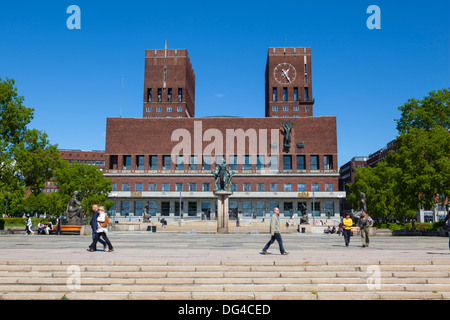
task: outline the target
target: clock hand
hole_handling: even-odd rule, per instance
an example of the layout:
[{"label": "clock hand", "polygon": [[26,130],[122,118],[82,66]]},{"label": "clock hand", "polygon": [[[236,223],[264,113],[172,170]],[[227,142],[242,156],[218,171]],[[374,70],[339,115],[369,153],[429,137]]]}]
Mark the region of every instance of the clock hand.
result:
[{"label": "clock hand", "polygon": [[286,72],[283,68],[282,71],[282,72],[286,79],[287,79],[290,83],[291,81],[287,73],[289,70],[289,68]]}]

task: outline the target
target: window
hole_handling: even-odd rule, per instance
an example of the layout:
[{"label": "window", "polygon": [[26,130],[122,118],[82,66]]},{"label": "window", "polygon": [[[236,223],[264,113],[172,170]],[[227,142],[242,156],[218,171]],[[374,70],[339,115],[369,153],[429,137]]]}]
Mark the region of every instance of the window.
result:
[{"label": "window", "polygon": [[211,156],[206,156],[206,155],[202,157],[202,169],[205,170],[211,170]]},{"label": "window", "polygon": [[287,106],[283,106],[283,111],[289,111],[289,107]]},{"label": "window", "polygon": [[324,158],[324,162],[323,169],[326,170],[332,170],[333,168],[333,156],[331,155],[325,155]]},{"label": "window", "polygon": [[251,184],[249,183],[244,183],[243,186],[243,191],[247,192],[251,191]]},{"label": "window", "polygon": [[166,170],[170,170],[171,168],[171,156],[169,155],[164,155],[163,158],[163,169]]},{"label": "window", "polygon": [[167,107],[167,112],[172,112],[172,107]]},{"label": "window", "polygon": [[125,216],[129,214],[129,201],[122,201],[121,204],[121,215],[124,216]]},{"label": "window", "polygon": [[263,183],[257,183],[257,191],[258,191],[260,192],[265,191],[265,184]]},{"label": "window", "polygon": [[172,102],[172,88],[169,88],[168,91],[168,101],[171,102]]},{"label": "window", "polygon": [[244,217],[251,217],[252,213],[252,202],[250,201],[243,201],[242,206],[242,212]]},{"label": "window", "polygon": [[162,97],[161,99],[162,89],[160,88],[158,88],[158,102],[161,102]]},{"label": "window", "polygon": [[135,191],[143,191],[143,183],[136,183],[135,186]]},{"label": "window", "polygon": [[177,112],[182,112],[182,107],[178,106],[180,107],[177,107]]},{"label": "window", "polygon": [[265,201],[257,201],[256,204],[256,215],[259,216],[263,216],[265,212]]},{"label": "window", "polygon": [[283,170],[292,170],[292,156],[290,155],[283,155]]},{"label": "window", "polygon": [[197,190],[196,186],[197,187],[196,183],[189,183],[189,191],[197,191]]},{"label": "window", "polygon": [[307,65],[305,62],[304,67],[304,71],[306,74],[307,70]]},{"label": "window", "polygon": [[155,155],[150,155],[149,160],[149,169],[152,170],[157,170],[157,156]]},{"label": "window", "polygon": [[224,160],[224,156],[222,155],[216,155],[215,157],[216,165],[218,165],[223,164]]},{"label": "window", "polygon": [[264,169],[265,165],[265,156],[257,156],[257,158],[256,169],[259,170]]},{"label": "window", "polygon": [[298,183],[298,189],[299,193],[301,191],[306,191],[306,188],[305,183]]},{"label": "window", "polygon": [[198,161],[197,156],[195,155],[191,155],[190,158],[189,169],[192,170],[197,170],[198,166],[197,167]]},{"label": "window", "polygon": [[325,191],[327,191],[332,192],[333,190],[333,183],[326,183],[325,186]]},{"label": "window", "polygon": [[277,106],[273,106],[272,109],[274,111],[278,111],[278,107]]},{"label": "window", "polygon": [[308,92],[308,88],[304,88],[304,98],[305,100],[309,100]]},{"label": "window", "polygon": [[170,183],[163,183],[162,186],[162,191],[170,191]]},{"label": "window", "polygon": [[124,156],[123,157],[123,170],[130,170],[131,168],[131,156],[127,155],[126,155]]},{"label": "window", "polygon": [[161,107],[157,107],[156,110],[157,112],[161,112],[162,110],[162,108]]},{"label": "window", "polygon": [[236,190],[237,192],[237,184],[235,183],[231,183],[231,187],[230,190],[235,192]]},{"label": "window", "polygon": [[293,109],[295,111],[299,111],[299,107],[298,106],[294,106]]},{"label": "window", "polygon": [[292,191],[292,184],[290,183],[285,183],[284,186],[284,191]]},{"label": "window", "polygon": [[270,169],[273,170],[278,170],[278,155],[271,155],[270,158]]},{"label": "window", "polygon": [[273,88],[273,97],[272,101],[277,101],[277,88]]},{"label": "window", "polygon": [[178,91],[178,102],[182,102],[182,90],[183,92],[182,88],[179,88]]},{"label": "window", "polygon": [[298,101],[298,89],[296,86],[294,89],[294,101]]},{"label": "window", "polygon": [[143,210],[143,201],[135,201],[135,206],[134,215],[137,216],[142,216]]},{"label": "window", "polygon": [[305,156],[303,155],[297,155],[297,170],[304,170],[306,169],[305,160]]},{"label": "window", "polygon": [[271,183],[270,186],[270,191],[275,192],[279,191],[278,190],[278,183]]},{"label": "window", "polygon": [[151,112],[151,107],[146,107],[146,112]]},{"label": "window", "polygon": [[243,160],[243,170],[250,170],[252,169],[251,162],[251,156],[249,155],[244,155],[243,158],[244,162]]},{"label": "window", "polygon": [[151,102],[152,100],[152,89],[150,88],[148,88],[148,93],[147,91],[148,97],[148,102]]},{"label": "window", "polygon": [[148,214],[152,215],[150,216],[155,216],[156,214],[157,209],[157,205],[156,201],[149,201],[148,204],[149,208],[148,210]]},{"label": "window", "polygon": [[237,155],[230,155],[229,158],[229,169],[232,170],[238,170],[238,160]]},{"label": "window", "polygon": [[156,191],[156,183],[149,183],[149,191]]},{"label": "window", "polygon": [[122,191],[130,191],[129,184],[130,183],[122,183]]},{"label": "window", "polygon": [[176,183],[176,191],[183,191],[183,183]]},{"label": "window", "polygon": [[184,156],[182,155],[178,155],[176,161],[176,169],[179,170],[183,170],[184,168]]},{"label": "window", "polygon": [[308,83],[307,76],[307,74],[305,74],[304,77],[304,82],[305,84]]},{"label": "window", "polygon": [[202,191],[210,191],[210,183],[203,183],[202,186]]},{"label": "window", "polygon": [[325,212],[327,215],[334,216],[335,212],[334,214],[334,202],[330,201],[331,202],[326,201],[325,204]]},{"label": "window", "polygon": [[283,101],[287,101],[288,97],[287,96],[287,89],[285,86],[283,89]]},{"label": "window", "polygon": [[313,155],[315,156],[310,156],[310,170],[319,170],[319,156]]},{"label": "window", "polygon": [[112,191],[117,191],[117,183],[112,183]]},{"label": "window", "polygon": [[319,183],[312,183],[311,186],[311,191],[319,191]]},{"label": "window", "polygon": [[136,170],[144,170],[145,157],[143,155],[140,155],[136,156]]}]

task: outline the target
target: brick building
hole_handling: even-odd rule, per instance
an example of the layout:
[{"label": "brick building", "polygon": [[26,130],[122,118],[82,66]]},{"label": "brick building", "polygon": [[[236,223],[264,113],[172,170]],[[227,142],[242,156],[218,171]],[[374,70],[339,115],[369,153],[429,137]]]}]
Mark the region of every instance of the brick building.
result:
[{"label": "brick building", "polygon": [[[310,48],[269,48],[266,67],[266,118],[224,117],[194,118],[194,96],[195,79],[186,50],[147,50],[144,84],[144,118],[107,118],[105,153],[105,176],[112,179],[113,190],[110,196],[115,202],[112,214],[119,216],[142,216],[143,208],[148,205],[150,214],[172,217],[180,216],[180,198],[183,217],[215,214],[217,202],[213,192],[215,187],[212,172],[217,164],[225,161],[233,172],[232,185],[233,194],[230,198],[230,218],[264,217],[272,212],[273,207],[278,206],[283,216],[298,216],[300,205],[305,204],[311,219],[313,212],[316,219],[339,218],[339,200],[346,194],[338,191],[339,173],[337,160],[336,117],[313,117],[311,77]],[[162,108],[179,105],[173,101],[173,90],[182,89],[182,113],[176,117],[173,107],[170,112]],[[279,100],[273,99],[274,89],[282,94],[280,110],[273,109]],[[153,102],[155,89],[162,94],[160,100]],[[284,125],[290,126],[290,140],[285,133]],[[160,111],[155,111],[153,106],[161,106]],[[172,87],[172,103],[168,93]],[[150,103],[148,98],[149,88],[152,94]],[[175,60],[183,57],[183,62]],[[147,112],[147,106],[152,110]]]}]

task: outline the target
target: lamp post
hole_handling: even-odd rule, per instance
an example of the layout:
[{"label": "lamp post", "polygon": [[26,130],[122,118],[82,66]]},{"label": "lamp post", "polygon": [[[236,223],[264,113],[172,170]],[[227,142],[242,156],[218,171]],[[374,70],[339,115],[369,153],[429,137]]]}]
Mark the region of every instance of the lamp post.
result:
[{"label": "lamp post", "polygon": [[312,211],[313,219],[313,227],[315,224],[315,184],[312,184],[313,194],[313,207],[312,205],[313,209]]},{"label": "lamp post", "polygon": [[182,209],[181,191],[181,188],[180,190],[179,206],[179,227],[181,227],[181,223],[182,213],[183,210]]}]

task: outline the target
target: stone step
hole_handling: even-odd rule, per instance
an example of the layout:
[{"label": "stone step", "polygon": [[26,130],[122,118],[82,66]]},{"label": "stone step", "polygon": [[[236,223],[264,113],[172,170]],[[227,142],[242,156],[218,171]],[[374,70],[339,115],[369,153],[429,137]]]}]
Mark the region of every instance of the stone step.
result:
[{"label": "stone step", "polygon": [[[295,261],[291,260],[235,261],[193,261],[187,262],[163,261],[21,261],[0,261],[0,299],[136,299],[168,299],[172,300],[219,299],[229,300],[296,299],[445,299],[450,298],[450,261],[411,260],[403,261],[366,261],[357,263],[350,261]],[[377,266],[379,282],[375,285],[370,266]],[[73,281],[73,265],[80,276],[78,288]]]}]

